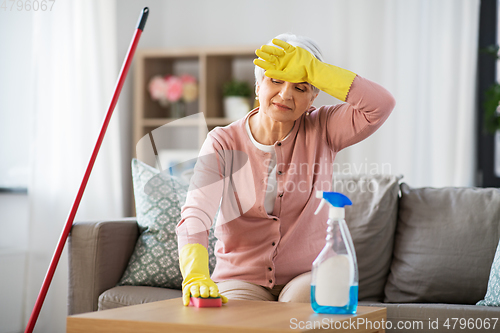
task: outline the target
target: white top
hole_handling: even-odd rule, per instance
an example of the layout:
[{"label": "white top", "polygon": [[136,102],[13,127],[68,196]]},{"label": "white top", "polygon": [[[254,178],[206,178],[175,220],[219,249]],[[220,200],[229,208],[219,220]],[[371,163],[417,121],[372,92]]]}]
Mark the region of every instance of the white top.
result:
[{"label": "white top", "polygon": [[275,200],[277,195],[277,190],[276,167],[276,154],[275,150],[274,145],[264,145],[256,141],[253,136],[250,130],[249,122],[249,118],[247,118],[245,127],[249,137],[254,145],[259,149],[263,151],[271,154],[269,166],[268,171],[268,178],[265,198],[264,203],[264,208],[268,214],[272,214],[274,207]]}]

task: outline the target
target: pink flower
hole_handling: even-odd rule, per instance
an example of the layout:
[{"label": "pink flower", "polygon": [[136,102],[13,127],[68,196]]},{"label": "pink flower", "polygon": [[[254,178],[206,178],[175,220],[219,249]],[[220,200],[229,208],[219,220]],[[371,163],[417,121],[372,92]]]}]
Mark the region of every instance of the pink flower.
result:
[{"label": "pink flower", "polygon": [[183,101],[188,103],[196,100],[198,96],[198,87],[196,78],[191,75],[185,74],[179,77],[170,75],[164,77],[158,76],[154,76],[150,81],[148,85],[148,89],[152,99],[159,101],[162,106],[167,106],[170,102],[174,103],[182,99]]},{"label": "pink flower", "polygon": [[179,100],[182,96],[183,90],[183,84],[181,79],[177,77],[173,76],[167,76],[165,80],[165,97],[171,102],[175,102]]},{"label": "pink flower", "polygon": [[152,99],[155,100],[160,100],[165,97],[164,96],[164,92],[166,88],[165,85],[164,79],[160,76],[156,76],[151,79],[151,80],[148,86],[149,91]]}]

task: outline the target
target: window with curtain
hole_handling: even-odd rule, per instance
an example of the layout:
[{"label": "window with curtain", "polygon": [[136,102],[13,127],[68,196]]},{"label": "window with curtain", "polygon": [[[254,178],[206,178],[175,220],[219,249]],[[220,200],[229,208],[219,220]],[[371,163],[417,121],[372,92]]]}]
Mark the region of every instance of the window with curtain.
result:
[{"label": "window with curtain", "polygon": [[30,139],[32,128],[32,113],[31,100],[28,95],[33,81],[31,68],[32,58],[32,15],[28,13],[19,13],[14,11],[2,14],[0,18],[0,44],[2,48],[0,55],[0,71],[2,75],[0,83],[0,189],[4,191],[17,190],[24,190],[28,187],[29,171]]},{"label": "window with curtain", "polygon": [[23,303],[28,241],[28,197],[26,191],[29,181],[29,170],[33,121],[32,105],[30,96],[33,82],[32,67],[32,41],[33,13],[1,11],[0,16],[0,126],[0,227],[0,266],[2,271],[10,274],[0,274],[0,298],[3,304],[9,304],[0,310],[0,332],[20,332],[24,329],[23,320]]}]

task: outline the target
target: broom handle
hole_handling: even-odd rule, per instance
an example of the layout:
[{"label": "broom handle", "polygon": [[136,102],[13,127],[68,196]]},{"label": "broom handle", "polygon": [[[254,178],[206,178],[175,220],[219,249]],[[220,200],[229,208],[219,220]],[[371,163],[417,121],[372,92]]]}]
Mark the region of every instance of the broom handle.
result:
[{"label": "broom handle", "polygon": [[63,230],[60,236],[58,243],[47,272],[26,328],[24,333],[32,333],[47,293],[65,244],[69,234],[82,197],[103,140],[113,112],[116,105],[134,55],[138,43],[146,22],[149,12],[148,6],[142,10],[139,20],[138,25],[127,53],[125,60],[121,69],[112,99],[103,123],[96,143],[86,170],[82,182],[70,212]]}]

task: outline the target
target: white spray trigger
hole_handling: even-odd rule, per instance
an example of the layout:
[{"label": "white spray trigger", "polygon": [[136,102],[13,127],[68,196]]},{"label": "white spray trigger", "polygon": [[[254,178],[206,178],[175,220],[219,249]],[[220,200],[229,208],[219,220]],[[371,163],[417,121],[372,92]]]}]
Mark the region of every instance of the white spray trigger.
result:
[{"label": "white spray trigger", "polygon": [[321,210],[325,203],[325,200],[323,198],[323,191],[316,191],[316,198],[320,198],[321,200],[320,204],[314,214],[317,215]]},{"label": "white spray trigger", "polygon": [[319,206],[318,207],[314,214],[317,215],[321,210],[325,203],[325,201],[326,200],[322,199]]},{"label": "white spray trigger", "polygon": [[315,212],[316,216],[321,210],[326,200],[330,204],[329,208],[328,217],[331,219],[345,219],[345,211],[344,206],[353,204],[347,197],[341,193],[335,192],[330,192],[316,191],[316,197],[321,199],[320,204]]}]

